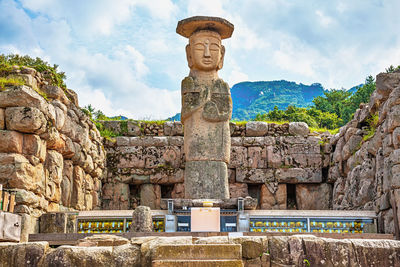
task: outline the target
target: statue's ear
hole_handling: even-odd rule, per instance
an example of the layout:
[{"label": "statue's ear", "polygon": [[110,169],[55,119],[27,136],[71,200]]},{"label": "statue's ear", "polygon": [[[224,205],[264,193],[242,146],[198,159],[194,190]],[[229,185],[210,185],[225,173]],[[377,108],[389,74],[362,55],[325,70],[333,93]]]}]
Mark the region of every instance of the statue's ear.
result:
[{"label": "statue's ear", "polygon": [[221,56],[218,66],[218,70],[222,69],[224,61],[225,49],[225,48],[222,44],[221,47]]},{"label": "statue's ear", "polygon": [[192,56],[191,53],[190,49],[190,45],[189,43],[186,47],[186,53],[188,65],[190,69],[192,68],[193,64]]}]

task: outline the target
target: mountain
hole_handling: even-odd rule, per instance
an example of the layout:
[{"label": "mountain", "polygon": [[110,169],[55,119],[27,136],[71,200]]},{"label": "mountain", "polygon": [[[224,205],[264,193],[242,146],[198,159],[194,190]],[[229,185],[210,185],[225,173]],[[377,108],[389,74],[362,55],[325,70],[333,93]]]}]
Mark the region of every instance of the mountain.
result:
[{"label": "mountain", "polygon": [[259,113],[266,113],[271,110],[276,106],[280,109],[285,109],[290,105],[294,105],[297,107],[306,107],[312,105],[313,98],[324,94],[324,89],[321,84],[317,83],[309,85],[300,84],[283,80],[279,81],[269,81],[247,82],[243,82],[236,84],[231,88],[231,92],[233,103],[233,110],[232,119],[237,120],[249,120],[254,118]]},{"label": "mountain", "polygon": [[[235,84],[231,89],[231,93],[233,104],[232,120],[250,120],[260,113],[266,113],[271,110],[276,106],[280,109],[285,109],[290,105],[294,105],[297,107],[306,107],[312,105],[312,101],[315,97],[323,95],[325,90],[320,83],[314,83],[310,85],[299,84],[297,83],[284,80],[277,81],[269,81],[243,82]],[[174,116],[167,120],[180,120],[180,112]],[[358,85],[350,89],[352,93],[358,89]]]}]

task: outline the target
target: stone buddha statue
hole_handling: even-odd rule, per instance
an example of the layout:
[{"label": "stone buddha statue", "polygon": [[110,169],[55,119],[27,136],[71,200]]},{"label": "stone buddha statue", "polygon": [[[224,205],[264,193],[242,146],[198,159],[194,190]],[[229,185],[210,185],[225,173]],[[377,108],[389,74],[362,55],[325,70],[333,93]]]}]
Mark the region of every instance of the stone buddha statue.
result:
[{"label": "stone buddha statue", "polygon": [[189,76],[183,79],[181,88],[182,100],[181,120],[184,125],[184,148],[186,161],[185,170],[185,198],[220,199],[229,199],[229,191],[227,167],[230,157],[230,133],[229,122],[232,111],[232,101],[228,84],[218,77],[218,70],[222,69],[225,49],[220,40],[230,37],[233,31],[233,25],[221,18],[207,17],[192,17],[178,22],[177,33],[189,38],[189,43],[186,47],[187,62],[190,70]]}]

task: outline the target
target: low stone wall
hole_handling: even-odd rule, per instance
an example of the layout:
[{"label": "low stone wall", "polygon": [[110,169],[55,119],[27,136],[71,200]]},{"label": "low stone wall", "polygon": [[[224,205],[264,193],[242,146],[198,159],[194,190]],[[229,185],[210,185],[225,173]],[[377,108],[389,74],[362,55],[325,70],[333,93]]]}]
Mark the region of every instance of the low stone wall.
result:
[{"label": "low stone wall", "polygon": [[[330,143],[332,150],[331,160],[328,178],[328,182],[334,182],[333,209],[362,209],[375,210],[379,218],[380,232],[394,233],[396,228],[395,215],[400,222],[400,102],[400,72],[396,73],[382,73],[376,76],[377,89],[372,94],[369,104],[362,104],[355,114],[353,119],[348,124],[341,128],[339,133],[332,137]],[[397,205],[397,212],[392,208]]]},{"label": "low stone wall", "polygon": [[[400,242],[392,240],[342,239],[321,238],[309,235],[299,235],[297,236],[249,237],[216,237],[194,238],[190,236],[184,237],[141,237],[130,240],[113,236],[102,237],[98,236],[89,237],[81,241],[79,246],[62,246],[50,249],[47,242],[19,243],[0,243],[0,266],[80,266],[84,267],[99,266],[151,266],[152,260],[156,257],[155,251],[165,245],[175,245],[175,251],[168,250],[169,255],[181,255],[180,246],[219,244],[240,244],[243,266],[400,266]],[[209,255],[204,255],[204,259],[210,259]],[[203,249],[203,254],[209,251]]]},{"label": "low stone wall", "polygon": [[43,79],[41,74],[30,68],[16,68],[12,75],[24,79],[27,85],[7,87],[0,92],[0,182],[5,190],[16,192],[16,203],[15,212],[23,215],[24,231],[37,232],[36,218],[45,212],[73,210],[90,210],[100,206],[101,175],[105,166],[105,153],[100,135],[95,125],[79,107],[76,95],[73,91],[68,89],[64,90],[56,86],[48,85],[47,81]]},{"label": "low stone wall", "polygon": [[[263,122],[249,122],[245,124],[239,124],[231,123],[231,131],[232,139],[229,172],[230,194],[232,198],[251,196],[259,200],[258,208],[265,209],[282,209],[291,208],[306,209],[331,209],[331,198],[332,186],[326,181],[329,163],[329,134],[323,135],[311,133],[305,123],[287,123],[281,125]],[[103,209],[133,209],[139,204],[148,206],[154,209],[160,208],[160,198],[184,198],[184,174],[183,127],[180,122],[168,122],[150,125],[142,122],[128,121],[105,121],[103,126],[125,135],[114,138],[114,142],[106,141],[105,146],[107,153],[107,168],[108,172],[103,181]],[[144,129],[154,129],[148,131]]]}]

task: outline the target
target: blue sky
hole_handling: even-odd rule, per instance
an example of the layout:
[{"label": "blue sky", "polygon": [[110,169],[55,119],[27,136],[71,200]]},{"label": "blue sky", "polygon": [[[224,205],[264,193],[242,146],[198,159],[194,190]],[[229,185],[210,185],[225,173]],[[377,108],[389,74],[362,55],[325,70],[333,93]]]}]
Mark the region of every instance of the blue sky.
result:
[{"label": "blue sky", "polygon": [[0,0],[0,53],[16,53],[37,56],[59,66],[67,75],[67,86],[78,93],[81,107],[90,104],[110,116],[122,114],[135,119],[161,119],[171,116],[180,111],[180,82],[188,73],[184,49],[187,40],[175,33],[176,24],[181,19],[196,15],[222,16],[235,25],[235,30],[231,39],[224,40],[226,51],[224,68],[220,72],[220,76],[231,85],[241,81],[276,80],[284,79],[308,84],[319,82],[326,88],[349,88],[363,82],[368,74],[378,74],[390,65],[400,65],[400,0],[311,0],[305,1],[283,0],[176,0]]}]

